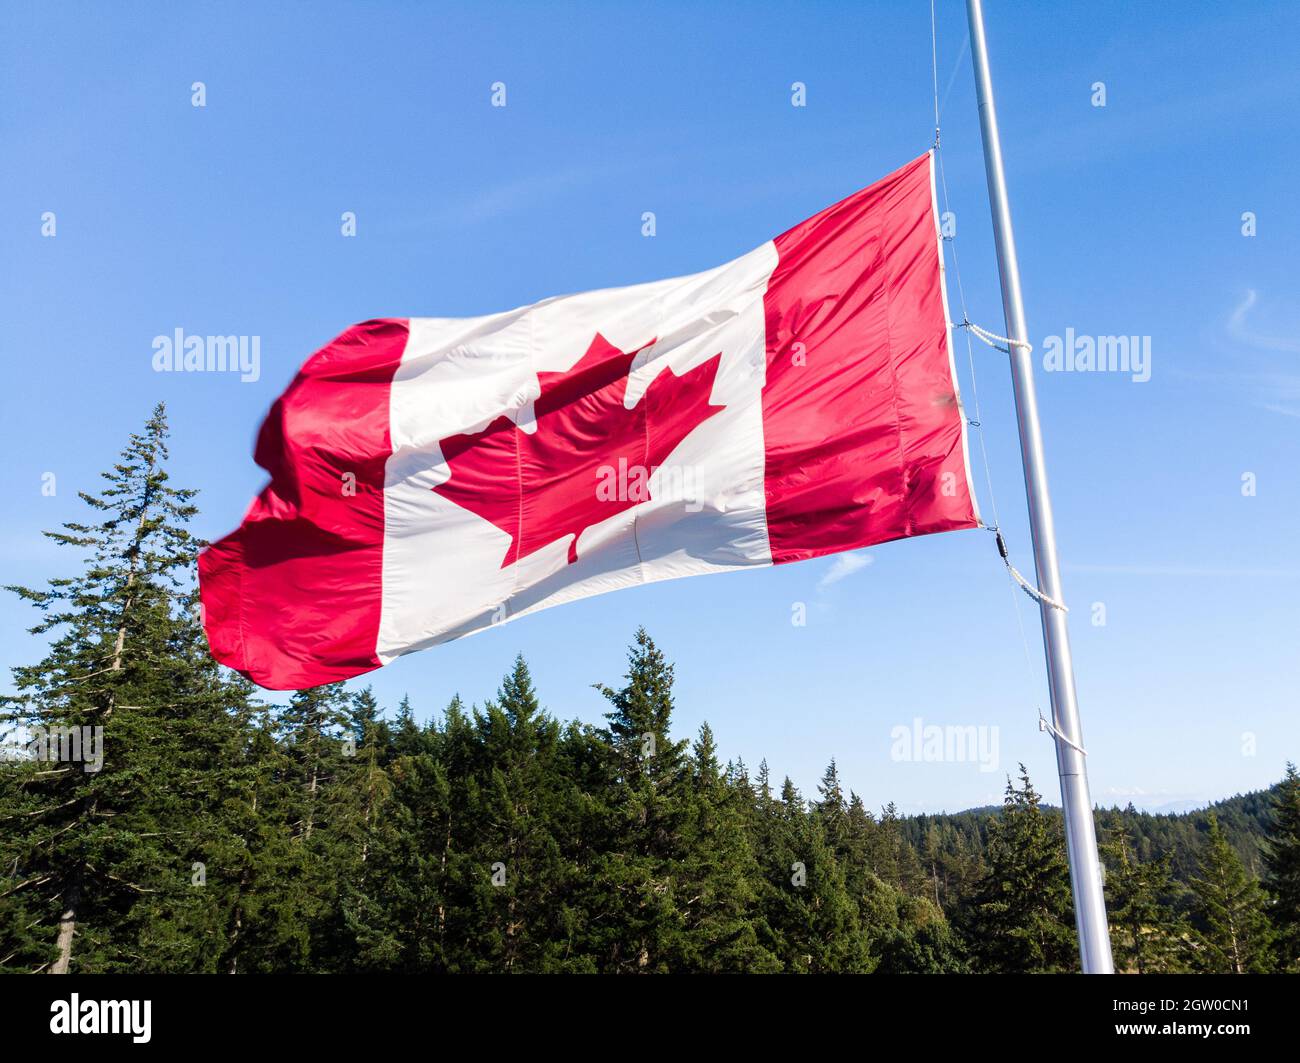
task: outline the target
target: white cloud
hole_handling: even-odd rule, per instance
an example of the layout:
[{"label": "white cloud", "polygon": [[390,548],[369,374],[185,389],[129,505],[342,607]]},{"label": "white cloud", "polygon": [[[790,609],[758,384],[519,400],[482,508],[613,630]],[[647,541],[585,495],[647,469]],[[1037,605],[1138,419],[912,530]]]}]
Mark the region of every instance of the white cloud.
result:
[{"label": "white cloud", "polygon": [[819,590],[824,589],[848,577],[873,563],[874,558],[866,553],[842,553],[836,556],[817,584]]},{"label": "white cloud", "polygon": [[1300,353],[1300,342],[1294,338],[1266,335],[1254,331],[1247,326],[1246,318],[1259,299],[1256,290],[1248,289],[1243,299],[1229,316],[1225,330],[1231,338],[1256,349],[1269,352]]}]

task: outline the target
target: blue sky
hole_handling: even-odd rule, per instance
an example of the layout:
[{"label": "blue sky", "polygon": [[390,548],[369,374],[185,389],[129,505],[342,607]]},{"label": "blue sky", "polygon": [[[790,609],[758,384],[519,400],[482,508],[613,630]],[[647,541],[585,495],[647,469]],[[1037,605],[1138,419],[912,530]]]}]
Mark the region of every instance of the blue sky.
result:
[{"label": "blue sky", "polygon": [[[0,20],[0,242],[3,363],[0,582],[43,580],[71,563],[37,533],[82,514],[78,500],[159,398],[171,409],[175,481],[202,489],[199,533],[214,538],[232,529],[264,479],[250,452],[263,413],[308,354],[352,322],[378,316],[461,316],[502,310],[549,295],[689,273],[727,261],[926,150],[933,138],[929,3],[893,1],[849,4],[113,4],[7,4]],[[1100,802],[1177,807],[1267,785],[1300,755],[1297,528],[1300,524],[1300,356],[1295,175],[1300,167],[1300,8],[1290,3],[988,3],[988,31],[1032,336],[1150,336],[1151,374],[1037,373],[1094,797]],[[451,696],[489,697],[517,651],[528,657],[549,710],[597,723],[604,705],[590,684],[618,680],[631,632],[643,622],[678,666],[678,733],[712,722],[724,755],[768,762],[811,794],[828,759],[873,808],[893,799],[905,811],[956,809],[993,801],[1020,760],[1051,800],[1057,797],[1051,742],[1035,728],[1045,698],[1036,612],[1007,582],[988,533],[962,532],[890,544],[865,555],[650,586],[569,605],[403,659],[365,679],[390,706],[408,691],[420,716],[441,710]],[[938,61],[945,165],[971,319],[1002,329],[962,3],[938,2]],[[1031,569],[1010,386],[1002,355],[976,347],[981,411],[997,502],[1017,562]],[[174,331],[261,336],[261,380],[152,372],[152,337]],[[969,762],[914,763],[891,757],[892,729],[922,724],[997,728],[997,771]],[[35,660],[28,607],[0,600],[0,665]],[[971,378],[961,342],[958,366],[968,408]],[[342,212],[356,212],[358,236],[340,236]],[[792,82],[807,83],[807,107],[791,107]],[[792,603],[808,604],[808,626],[791,626]],[[506,83],[508,106],[489,106],[495,81]],[[206,107],[191,106],[192,82],[206,83]],[[645,210],[657,214],[657,236],[640,235]],[[56,213],[57,236],[41,236],[44,211]],[[1242,236],[1244,211],[1256,214],[1257,235]],[[1106,107],[1093,107],[1094,83],[1105,82]],[[989,502],[974,448],[981,506]],[[1030,638],[1027,664],[1015,606]]]}]

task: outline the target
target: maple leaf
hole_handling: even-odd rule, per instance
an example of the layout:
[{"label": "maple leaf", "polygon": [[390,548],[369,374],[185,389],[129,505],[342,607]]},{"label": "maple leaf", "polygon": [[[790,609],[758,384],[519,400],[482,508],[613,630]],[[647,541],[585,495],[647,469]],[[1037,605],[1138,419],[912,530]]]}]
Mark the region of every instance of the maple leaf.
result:
[{"label": "maple leaf", "polygon": [[625,354],[597,333],[584,356],[567,372],[538,372],[541,395],[534,402],[535,431],[523,432],[508,415],[495,418],[482,432],[454,435],[440,442],[451,476],[432,491],[492,523],[512,538],[500,567],[503,568],[571,534],[567,562],[576,562],[578,538],[584,529],[649,499],[649,490],[619,491],[613,499],[597,487],[611,469],[638,469],[648,485],[649,474],[702,422],[724,409],[708,403],[720,361],[720,354],[679,376],[670,369],[656,376],[639,402],[631,410],[624,408],[629,371],[635,356],[655,342]]}]

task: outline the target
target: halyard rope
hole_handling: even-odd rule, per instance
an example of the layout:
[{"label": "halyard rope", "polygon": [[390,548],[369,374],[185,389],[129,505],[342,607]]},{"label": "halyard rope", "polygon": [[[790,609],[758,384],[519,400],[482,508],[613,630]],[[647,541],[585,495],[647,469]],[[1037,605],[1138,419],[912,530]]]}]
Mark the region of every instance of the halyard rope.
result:
[{"label": "halyard rope", "polygon": [[963,321],[955,326],[969,331],[988,345],[993,348],[1009,354],[1011,346],[1024,349],[1028,353],[1032,353],[1033,347],[1031,343],[998,335],[975,324],[964,317]]},{"label": "halyard rope", "polygon": [[[968,421],[978,439],[993,520],[992,527],[1001,556],[1009,575],[1009,591],[1025,660],[1027,682],[1033,687],[1032,678],[1037,672],[1029,646],[1024,622],[1014,584],[1038,602],[1068,612],[1066,605],[1045,595],[1025,579],[1010,561],[1000,527],[1000,521],[982,424],[974,352],[970,337],[974,335],[989,345],[1008,353],[1015,346],[1032,352],[1032,344],[999,336],[969,321],[955,235],[942,241],[951,248],[962,316],[960,327],[965,331],[974,417]],[[937,78],[937,36],[935,0],[931,0],[932,85],[934,92],[935,135],[933,156],[937,163],[945,214],[951,214],[943,154],[940,144],[940,105]],[[1085,751],[1063,736],[1044,717],[1039,709],[1039,727],[1086,755]]]},{"label": "halyard rope", "polygon": [[1041,603],[1064,612],[1069,612],[1068,607],[1063,603],[1045,594],[1026,580],[1010,561],[1005,541],[1000,530],[995,527],[994,530],[998,551],[1011,576],[1030,597]]}]

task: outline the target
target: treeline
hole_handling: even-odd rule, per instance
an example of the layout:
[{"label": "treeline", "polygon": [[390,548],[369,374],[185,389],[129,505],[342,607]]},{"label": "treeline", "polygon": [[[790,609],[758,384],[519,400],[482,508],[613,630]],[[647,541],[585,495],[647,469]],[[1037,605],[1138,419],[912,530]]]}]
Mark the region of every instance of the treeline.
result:
[{"label": "treeline", "polygon": [[[470,707],[456,700],[422,726],[405,700],[391,715],[370,694],[332,685],[294,693],[283,706],[265,706],[252,686],[208,657],[192,583],[194,494],[168,482],[165,415],[161,406],[108,473],[100,495],[82,494],[94,517],[49,535],[85,559],[81,571],[40,588],[11,588],[35,605],[50,646],[40,662],[14,670],[20,696],[5,701],[7,739],[23,753],[0,765],[0,969],[17,972],[1032,972],[1075,970],[1077,953],[1060,815],[1043,807],[1023,769],[998,813],[902,819],[891,805],[874,815],[829,766],[814,795],[739,762],[722,763],[707,725],[691,743],[672,738],[673,668],[644,631],[636,632],[623,678],[600,689],[609,704],[603,727],[559,721],[543,709],[525,662],[518,658],[493,697]],[[1100,813],[1116,959],[1125,970],[1267,971],[1300,967],[1300,780],[1293,768],[1258,811],[1260,876],[1250,872],[1217,818],[1185,830],[1179,818]]]},{"label": "treeline", "polygon": [[[1135,856],[1144,863],[1166,854],[1171,854],[1170,871],[1174,882],[1188,887],[1198,873],[1199,859],[1213,820],[1253,877],[1264,874],[1266,847],[1281,784],[1268,790],[1239,795],[1212,803],[1206,809],[1180,814],[1139,812],[1131,803],[1125,808],[1098,809],[1095,818],[1102,837],[1124,831]],[[1000,806],[967,810],[959,813],[921,814],[903,819],[905,838],[915,847],[927,846],[954,857],[966,852],[982,852],[989,826],[1001,811]],[[1059,815],[1059,809],[1048,808],[1051,815]]]}]

